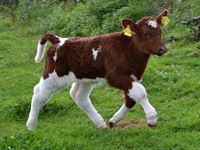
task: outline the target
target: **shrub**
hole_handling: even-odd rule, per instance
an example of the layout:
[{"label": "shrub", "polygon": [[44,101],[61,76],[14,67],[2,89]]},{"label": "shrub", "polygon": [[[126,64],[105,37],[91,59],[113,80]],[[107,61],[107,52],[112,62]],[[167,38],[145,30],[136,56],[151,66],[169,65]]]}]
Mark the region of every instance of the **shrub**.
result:
[{"label": "shrub", "polygon": [[45,31],[51,32],[55,32],[55,33],[67,36],[81,36],[90,35],[95,32],[95,31],[98,27],[98,21],[95,16],[90,14],[89,12],[88,5],[83,5],[79,4],[81,5],[77,5],[74,10],[70,12],[66,11],[65,11],[59,6],[55,8],[54,9],[52,13],[48,17],[48,19],[41,20],[40,30],[43,32],[47,32]]},{"label": "shrub", "polygon": [[70,12],[67,11],[60,7],[56,7],[50,15],[48,15],[47,19],[42,20],[40,27],[40,31],[44,32],[48,31],[53,32],[67,36],[85,36],[103,33],[111,32],[120,30],[119,25],[120,25],[119,20],[122,18],[130,18],[137,19],[145,15],[151,14],[151,7],[146,7],[152,5],[148,5],[154,2],[146,1],[145,0],[141,1],[131,0],[133,1],[124,0],[126,1],[114,0],[112,1],[108,0],[104,0],[103,4],[101,0],[97,0],[95,1],[91,1],[83,4],[79,4]]},{"label": "shrub", "polygon": [[18,4],[18,0],[1,0],[0,3],[0,5],[8,5],[6,6],[17,5]]},{"label": "shrub", "polygon": [[102,29],[105,32],[112,32],[117,30],[115,29],[119,30],[121,29],[120,24],[121,23],[119,23],[122,18],[129,18],[135,20],[137,20],[144,16],[148,15],[152,15],[153,13],[152,4],[155,2],[151,1],[147,1],[143,0],[144,1],[131,0],[133,1],[129,2],[127,6],[123,7],[122,7],[115,12],[116,13],[111,14],[107,14],[104,16],[105,18],[103,22]]}]

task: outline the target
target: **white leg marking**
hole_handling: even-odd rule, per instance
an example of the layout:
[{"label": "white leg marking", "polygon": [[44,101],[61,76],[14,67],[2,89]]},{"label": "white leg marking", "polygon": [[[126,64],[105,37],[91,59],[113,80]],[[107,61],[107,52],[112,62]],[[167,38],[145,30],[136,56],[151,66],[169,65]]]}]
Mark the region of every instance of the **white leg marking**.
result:
[{"label": "white leg marking", "polygon": [[79,87],[79,83],[74,82],[71,87],[70,92],[71,97],[75,100],[75,97]]},{"label": "white leg marking", "polygon": [[34,130],[36,128],[37,124],[38,117],[40,109],[45,105],[50,97],[52,92],[50,90],[46,89],[45,88],[44,83],[40,82],[39,84],[34,87],[34,93],[32,97],[31,108],[29,115],[29,117],[26,125],[29,130]]},{"label": "white leg marking", "polygon": [[139,83],[135,82],[132,83],[132,87],[129,91],[128,96],[135,101],[136,101],[136,103],[140,104],[144,110],[147,120],[147,124],[152,125],[156,125],[157,123],[157,113],[155,109],[150,103],[147,97],[147,93],[143,85]]},{"label": "white leg marking", "polygon": [[119,110],[115,113],[111,119],[109,119],[109,123],[113,123],[114,124],[120,120],[121,120],[124,115],[128,110],[128,109],[124,103]]},{"label": "white leg marking", "polygon": [[[75,95],[75,101],[80,108],[84,111],[97,127],[102,128],[106,128],[107,126],[104,120],[101,116],[97,111],[93,105],[89,97],[90,93],[91,93],[92,89],[93,88],[91,83],[81,83],[79,86],[77,91]],[[74,90],[76,88],[75,84],[74,86]]]}]

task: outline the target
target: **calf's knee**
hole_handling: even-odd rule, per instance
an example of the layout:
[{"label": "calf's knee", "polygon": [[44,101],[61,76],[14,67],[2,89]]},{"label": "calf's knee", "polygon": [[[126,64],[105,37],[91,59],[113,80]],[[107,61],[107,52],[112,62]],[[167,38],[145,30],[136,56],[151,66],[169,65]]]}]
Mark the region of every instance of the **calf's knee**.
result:
[{"label": "calf's knee", "polygon": [[130,89],[129,90],[127,95],[133,100],[137,103],[140,103],[146,100],[144,99],[147,99],[147,93],[143,85],[137,82],[133,82],[132,84],[132,88]]},{"label": "calf's knee", "polygon": [[78,90],[79,85],[77,84],[79,83],[73,83],[71,88],[70,91],[70,95],[75,101],[76,97],[76,94]]},{"label": "calf's knee", "polygon": [[51,91],[47,89],[43,89],[41,85],[39,84],[37,84],[34,88],[33,93],[34,91],[33,97],[33,101],[38,103],[41,104],[45,103],[49,98],[51,94]]}]

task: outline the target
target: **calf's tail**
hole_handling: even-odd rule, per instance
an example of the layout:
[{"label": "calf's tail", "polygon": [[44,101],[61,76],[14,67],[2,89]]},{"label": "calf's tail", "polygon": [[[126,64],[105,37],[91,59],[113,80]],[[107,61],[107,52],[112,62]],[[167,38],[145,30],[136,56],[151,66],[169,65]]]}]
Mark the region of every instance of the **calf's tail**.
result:
[{"label": "calf's tail", "polygon": [[54,44],[58,44],[60,42],[59,37],[51,33],[44,33],[38,43],[37,49],[37,53],[35,57],[35,61],[36,63],[40,63],[44,55],[47,41],[50,41],[54,46]]}]

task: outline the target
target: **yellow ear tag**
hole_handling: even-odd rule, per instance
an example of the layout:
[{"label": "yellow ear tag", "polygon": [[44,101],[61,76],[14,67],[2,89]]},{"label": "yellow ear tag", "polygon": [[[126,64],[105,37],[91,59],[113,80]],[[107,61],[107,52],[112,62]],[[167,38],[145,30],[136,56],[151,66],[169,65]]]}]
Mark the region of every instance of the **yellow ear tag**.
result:
[{"label": "yellow ear tag", "polygon": [[165,26],[170,22],[170,18],[169,20],[168,16],[162,16],[162,22],[163,26]]},{"label": "yellow ear tag", "polygon": [[129,25],[127,25],[127,26],[123,31],[125,36],[131,37],[133,33],[132,30],[131,30]]}]

